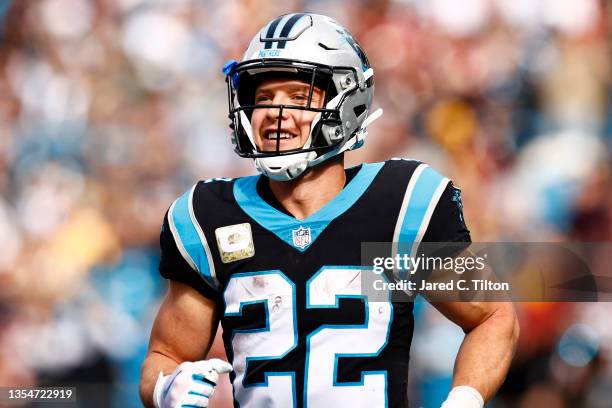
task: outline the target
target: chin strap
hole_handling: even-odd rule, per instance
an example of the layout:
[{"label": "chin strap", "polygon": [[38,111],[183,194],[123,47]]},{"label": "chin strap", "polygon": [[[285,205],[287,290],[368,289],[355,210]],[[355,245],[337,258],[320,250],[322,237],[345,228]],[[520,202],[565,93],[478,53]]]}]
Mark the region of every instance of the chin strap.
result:
[{"label": "chin strap", "polygon": [[370,114],[364,121],[359,130],[355,134],[352,139],[356,139],[354,143],[347,143],[346,146],[351,146],[349,150],[354,150],[360,148],[364,143],[367,136],[367,127],[382,116],[383,112],[383,108],[380,108]]},{"label": "chin strap", "polygon": [[360,128],[343,146],[336,150],[331,151],[318,157],[310,162],[310,166],[314,166],[326,160],[331,157],[344,152],[348,150],[354,150],[360,147],[364,144],[367,133],[366,127],[372,124],[376,120],[381,117],[383,113],[383,109],[379,108],[367,117]]},{"label": "chin strap", "polygon": [[375,121],[381,117],[383,113],[383,110],[384,109],[380,108],[370,114],[364,121],[360,129],[366,130],[365,129],[365,128],[372,124]]},{"label": "chin strap", "polygon": [[[362,124],[355,134],[358,138],[354,148],[362,147],[363,144],[367,135],[367,131],[366,128],[382,116],[383,112],[383,108],[379,108],[367,116]],[[363,73],[364,77],[364,81],[366,82],[373,76],[374,72],[373,68],[370,67]]]}]

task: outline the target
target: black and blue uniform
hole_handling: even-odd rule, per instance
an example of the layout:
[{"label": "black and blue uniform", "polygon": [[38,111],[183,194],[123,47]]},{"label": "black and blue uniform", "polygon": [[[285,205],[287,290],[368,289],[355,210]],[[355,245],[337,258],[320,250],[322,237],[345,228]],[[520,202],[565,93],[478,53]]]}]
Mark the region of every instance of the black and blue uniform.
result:
[{"label": "black and blue uniform", "polygon": [[413,328],[412,303],[388,300],[371,302],[361,292],[361,243],[366,242],[404,242],[413,251],[420,242],[470,242],[470,236],[463,219],[459,192],[452,183],[425,164],[412,160],[395,159],[380,163],[365,164],[346,170],[347,182],[343,190],[325,206],[304,220],[295,219],[275,199],[264,176],[201,181],[174,202],[166,215],[160,239],[162,251],[160,271],[163,276],[189,285],[218,304],[226,353],[234,368],[232,378],[235,406],[321,407],[341,403],[353,407],[406,407],[409,353]]}]

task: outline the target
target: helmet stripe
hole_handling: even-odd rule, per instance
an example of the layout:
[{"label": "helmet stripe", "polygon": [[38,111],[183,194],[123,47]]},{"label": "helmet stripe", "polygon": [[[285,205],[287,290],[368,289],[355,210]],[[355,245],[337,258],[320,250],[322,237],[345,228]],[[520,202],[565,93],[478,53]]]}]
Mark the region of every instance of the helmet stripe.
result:
[{"label": "helmet stripe", "polygon": [[[281,32],[279,37],[287,37],[289,34],[291,30],[300,18],[301,18],[306,14],[302,13],[298,13],[298,14],[293,15],[285,24]],[[286,42],[287,41],[279,41],[277,45],[277,48],[285,48]]]},{"label": "helmet stripe", "polygon": [[[265,39],[273,38],[276,28],[284,16],[279,16],[271,22],[266,33]],[[273,41],[266,41],[264,48],[265,49],[269,49],[272,47]]]}]

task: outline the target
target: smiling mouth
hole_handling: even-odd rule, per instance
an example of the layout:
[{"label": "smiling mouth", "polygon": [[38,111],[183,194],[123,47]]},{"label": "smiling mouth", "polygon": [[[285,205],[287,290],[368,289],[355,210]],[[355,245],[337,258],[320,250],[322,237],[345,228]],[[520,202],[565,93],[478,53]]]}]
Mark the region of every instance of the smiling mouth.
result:
[{"label": "smiling mouth", "polygon": [[[264,132],[264,138],[265,140],[269,140],[276,141],[278,133],[277,130],[270,130]],[[284,131],[280,131],[280,139],[282,140],[286,140],[293,139],[297,137],[297,135],[289,132]]]}]

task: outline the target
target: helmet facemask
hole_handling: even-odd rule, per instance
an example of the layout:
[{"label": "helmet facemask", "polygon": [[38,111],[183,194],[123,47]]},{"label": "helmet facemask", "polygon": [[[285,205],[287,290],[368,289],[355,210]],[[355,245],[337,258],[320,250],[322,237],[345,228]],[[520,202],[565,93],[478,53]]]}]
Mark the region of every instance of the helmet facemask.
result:
[{"label": "helmet facemask", "polygon": [[[306,152],[315,152],[315,158],[339,146],[345,138],[341,119],[340,108],[346,97],[357,90],[359,82],[356,70],[350,67],[328,67],[313,63],[267,59],[267,60],[234,65],[227,74],[227,80],[230,105],[229,110],[234,134],[235,150],[241,157],[262,158],[293,155]],[[273,104],[256,104],[254,100],[256,87],[267,79],[284,79],[299,80],[309,85],[307,101],[303,105]],[[317,113],[311,122],[310,133],[303,146],[289,150],[281,150],[281,139],[282,117],[285,110],[303,110]],[[257,147],[251,124],[251,116],[256,109],[279,109],[276,137],[276,150],[260,151]],[[324,100],[321,108],[313,106],[313,95],[315,87],[324,91]],[[335,81],[339,78],[353,78],[345,81],[352,85],[338,91],[338,86]]]}]

